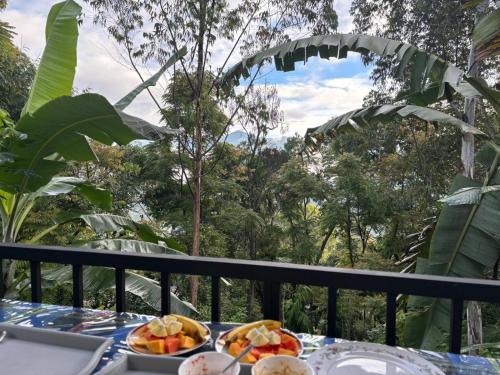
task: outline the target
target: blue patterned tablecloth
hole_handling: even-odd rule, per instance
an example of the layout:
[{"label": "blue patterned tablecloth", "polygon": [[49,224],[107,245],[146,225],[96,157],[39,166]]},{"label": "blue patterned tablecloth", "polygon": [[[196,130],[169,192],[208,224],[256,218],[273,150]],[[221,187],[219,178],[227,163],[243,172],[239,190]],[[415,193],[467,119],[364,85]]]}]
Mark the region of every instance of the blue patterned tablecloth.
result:
[{"label": "blue patterned tablecloth", "polygon": [[[116,354],[129,352],[125,340],[128,333],[132,328],[151,320],[152,316],[132,313],[118,313],[106,310],[80,309],[64,306],[40,304],[0,299],[0,322],[8,322],[25,326],[39,327],[113,338],[115,342],[104,355],[99,365],[98,370],[110,362]],[[448,375],[500,375],[500,359],[496,359],[409,349],[433,363],[440,368]],[[314,350],[325,345],[344,340],[305,334],[298,334],[306,349],[304,356],[306,357]],[[228,329],[233,325],[227,324],[209,324],[214,339],[220,332]],[[208,344],[206,350],[213,350]]]}]

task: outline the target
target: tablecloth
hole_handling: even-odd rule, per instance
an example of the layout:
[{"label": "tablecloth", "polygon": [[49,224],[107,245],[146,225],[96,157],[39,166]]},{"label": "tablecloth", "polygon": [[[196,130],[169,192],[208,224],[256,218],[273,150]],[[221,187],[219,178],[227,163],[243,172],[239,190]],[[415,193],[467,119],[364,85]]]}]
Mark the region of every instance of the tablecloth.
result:
[{"label": "tablecloth", "polygon": [[[152,319],[153,316],[133,313],[117,313],[113,311],[74,308],[72,307],[0,299],[0,322],[8,322],[25,326],[29,326],[66,331],[113,338],[114,343],[104,355],[97,369],[107,365],[119,353],[129,352],[125,340],[128,333],[131,329]],[[421,350],[409,349],[441,368],[448,375],[500,375],[500,359],[442,353]],[[297,334],[305,346],[304,357],[308,356],[312,351],[325,345],[345,340],[306,334]],[[232,324],[208,323],[214,340],[220,333],[232,327]],[[208,343],[206,350],[213,350]]]}]

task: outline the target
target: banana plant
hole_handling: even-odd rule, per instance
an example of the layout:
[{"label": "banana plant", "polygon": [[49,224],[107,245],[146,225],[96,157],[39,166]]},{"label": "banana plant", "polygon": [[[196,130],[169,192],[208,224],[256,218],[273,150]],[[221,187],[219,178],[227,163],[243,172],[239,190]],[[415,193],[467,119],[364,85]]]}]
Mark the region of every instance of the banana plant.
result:
[{"label": "banana plant", "polygon": [[[85,94],[71,97],[75,72],[78,34],[78,21],[81,11],[80,5],[70,0],[53,5],[48,16],[45,32],[46,44],[27,102],[16,125],[5,111],[0,111],[0,212],[3,242],[15,242],[26,218],[39,198],[73,192],[78,193],[100,208],[106,210],[111,209],[111,194],[78,178],[58,176],[68,161],[97,161],[96,156],[89,143],[88,138],[109,145],[115,144],[124,145],[136,139],[156,140],[176,131],[158,127],[124,112],[128,105],[147,87],[155,85],[163,73],[187,52],[185,47],[172,56],[159,71],[113,105],[103,96],[96,94]],[[174,241],[156,235],[155,231],[147,225],[116,216],[79,215],[78,219],[86,223],[98,234],[105,232],[110,228],[128,230],[135,232],[142,242],[131,239],[102,240],[89,243],[87,247],[105,246],[109,250],[185,254],[171,248],[177,246]],[[155,281],[129,271],[126,281],[129,291],[152,303],[160,299],[153,298],[159,287]],[[15,292],[18,283],[15,276],[16,264],[12,261],[7,269],[6,284],[8,289]],[[193,310],[192,306],[179,300],[175,295],[171,294],[173,310],[183,313]],[[35,235],[29,242],[36,242],[59,226],[70,221],[67,217],[65,222],[57,223]],[[103,273],[86,271],[87,282],[96,284]]]},{"label": "banana plant", "polygon": [[[318,36],[296,40],[257,53],[244,59],[228,70],[218,84],[227,92],[239,83],[240,78],[247,78],[253,66],[259,68],[272,58],[277,70],[287,71],[294,70],[296,61],[307,62],[308,58],[316,56],[323,58],[346,58],[348,51],[364,53],[371,52],[383,57],[392,57],[396,63],[400,78],[409,77],[409,89],[399,94],[396,100],[404,100],[417,105],[385,105],[362,108],[334,118],[321,126],[306,130],[306,145],[315,150],[321,143],[343,131],[356,131],[371,123],[401,122],[404,118],[411,117],[430,122],[438,122],[456,127],[463,133],[470,133],[487,142],[476,158],[489,169],[483,183],[457,175],[450,191],[451,195],[443,200],[445,206],[440,215],[427,249],[417,260],[416,269],[418,273],[481,278],[486,269],[491,269],[500,256],[500,247],[498,243],[500,232],[496,225],[500,220],[500,200],[498,168],[500,157],[499,140],[493,140],[476,128],[470,126],[460,119],[426,106],[446,99],[450,101],[453,91],[465,98],[480,97],[488,101],[500,117],[500,93],[489,87],[483,79],[468,76],[458,68],[434,55],[420,50],[414,46],[393,40],[363,35],[338,34]],[[446,301],[411,296],[408,303],[411,312],[405,325],[405,339],[407,345],[435,349],[445,340],[449,330],[450,304]],[[473,38],[480,48],[481,58],[495,56],[498,51],[498,12],[496,11],[481,20],[474,31]]]}]

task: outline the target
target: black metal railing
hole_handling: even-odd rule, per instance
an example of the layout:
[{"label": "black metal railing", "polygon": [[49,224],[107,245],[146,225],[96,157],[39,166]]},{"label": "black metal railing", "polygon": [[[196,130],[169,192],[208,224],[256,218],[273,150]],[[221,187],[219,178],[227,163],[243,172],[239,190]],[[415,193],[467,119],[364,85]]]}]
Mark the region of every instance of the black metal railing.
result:
[{"label": "black metal railing", "polygon": [[[414,295],[450,299],[452,310],[450,326],[449,352],[460,353],[463,310],[464,301],[475,301],[500,303],[500,281],[471,279],[348,269],[220,258],[173,256],[175,255],[124,253],[111,251],[45,246],[32,246],[21,244],[0,244],[0,275],[3,275],[2,264],[4,259],[23,260],[30,261],[32,302],[42,302],[41,262],[64,264],[71,264],[73,271],[73,305],[81,308],[83,304],[83,266],[102,266],[115,268],[116,292],[116,311],[121,312],[126,310],[125,278],[125,269],[161,272],[161,312],[166,315],[170,310],[169,300],[170,282],[170,274],[181,274],[210,276],[212,297],[211,318],[213,322],[220,322],[220,278],[224,277],[259,281],[263,281],[263,308],[265,318],[280,319],[281,285],[287,283],[320,286],[328,288],[327,336],[335,337],[337,290],[342,289],[385,293],[387,297],[386,312],[386,343],[394,346],[396,342],[396,296],[401,295]],[[0,299],[4,294],[3,278],[0,277]]]}]

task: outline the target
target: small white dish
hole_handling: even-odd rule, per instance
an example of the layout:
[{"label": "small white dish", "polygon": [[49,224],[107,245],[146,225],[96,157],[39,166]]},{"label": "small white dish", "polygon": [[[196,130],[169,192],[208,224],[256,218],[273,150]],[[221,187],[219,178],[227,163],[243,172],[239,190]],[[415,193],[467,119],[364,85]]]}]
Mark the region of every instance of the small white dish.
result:
[{"label": "small white dish", "polygon": [[441,370],[431,363],[404,348],[394,347],[378,344],[358,342],[351,342],[347,343],[339,343],[333,344],[318,350],[311,355],[306,362],[316,371],[317,375],[431,375],[445,375]]},{"label": "small white dish", "polygon": [[[184,360],[181,364],[178,371],[178,375],[219,375],[225,367],[231,363],[234,358],[228,354],[215,352],[203,352],[191,356]],[[237,361],[229,370],[225,371],[224,375],[238,375],[240,371],[240,365]]]},{"label": "small white dish", "polygon": [[269,357],[259,360],[252,368],[252,375],[314,375],[313,369],[306,362],[295,357],[283,355],[278,355]]}]

